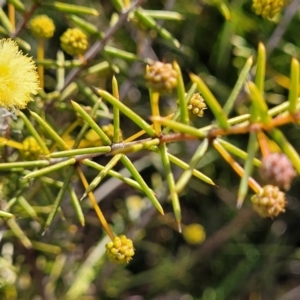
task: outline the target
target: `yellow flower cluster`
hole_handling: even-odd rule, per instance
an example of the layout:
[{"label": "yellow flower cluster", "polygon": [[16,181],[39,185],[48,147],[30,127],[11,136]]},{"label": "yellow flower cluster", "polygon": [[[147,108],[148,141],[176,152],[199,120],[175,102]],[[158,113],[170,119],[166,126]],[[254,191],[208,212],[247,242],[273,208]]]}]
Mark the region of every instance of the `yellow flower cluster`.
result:
[{"label": "yellow flower cluster", "polygon": [[42,150],[38,144],[34,137],[30,136],[26,138],[25,139],[22,144],[23,144],[22,154],[26,160],[33,160],[37,159],[42,152]]},{"label": "yellow flower cluster", "polygon": [[157,61],[152,65],[148,67],[147,68],[145,78],[149,87],[158,92],[168,92],[177,86],[177,74],[175,70],[173,68],[172,64],[160,62],[161,61]]},{"label": "yellow flower cluster", "polygon": [[16,43],[10,39],[2,39],[0,42],[0,105],[8,110],[21,109],[25,108],[31,99],[31,94],[37,94],[39,87],[39,80],[35,64],[32,58],[25,55],[19,49]]},{"label": "yellow flower cluster", "polygon": [[285,194],[279,190],[280,189],[276,186],[270,185],[265,185],[260,193],[253,196],[252,196],[251,200],[253,207],[254,210],[262,217],[275,217],[279,215],[281,213],[285,211],[286,202],[285,198]]},{"label": "yellow flower cluster", "polygon": [[88,46],[88,39],[86,34],[79,29],[77,28],[68,28],[60,38],[61,43],[61,47],[67,54],[72,55],[81,55],[84,53]]},{"label": "yellow flower cluster", "polygon": [[274,17],[276,13],[278,13],[282,8],[284,4],[284,0],[253,0],[252,5],[252,9],[254,10],[255,14],[260,15],[264,18],[270,18],[270,19]]},{"label": "yellow flower cluster", "polygon": [[199,93],[194,93],[190,101],[189,102],[188,107],[187,107],[190,112],[195,115],[201,117],[204,115],[204,110],[207,108],[203,98]]},{"label": "yellow flower cluster", "polygon": [[31,19],[30,24],[30,28],[33,35],[39,38],[43,38],[48,39],[52,37],[54,35],[55,27],[53,20],[51,19],[46,15],[39,15]]},{"label": "yellow flower cluster", "polygon": [[134,251],[133,244],[132,240],[128,239],[125,235],[120,235],[122,236],[116,237],[115,236],[114,240],[106,244],[106,252],[110,260],[113,262],[122,264],[127,263],[131,260],[134,255]]}]

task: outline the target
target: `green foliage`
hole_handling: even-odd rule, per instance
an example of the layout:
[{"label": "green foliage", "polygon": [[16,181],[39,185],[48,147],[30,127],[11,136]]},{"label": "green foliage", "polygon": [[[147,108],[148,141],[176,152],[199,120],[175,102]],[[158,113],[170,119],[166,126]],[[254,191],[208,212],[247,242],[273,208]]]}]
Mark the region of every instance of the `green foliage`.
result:
[{"label": "green foliage", "polygon": [[[0,38],[11,38],[36,62],[41,87],[23,111],[10,111],[0,107],[0,299],[127,299],[136,294],[146,299],[263,299],[274,299],[288,292],[298,276],[297,268],[289,267],[297,264],[299,237],[294,229],[299,215],[296,201],[297,187],[292,182],[296,170],[300,174],[299,142],[297,125],[300,119],[299,82],[298,42],[294,40],[299,20],[293,9],[295,0],[272,19],[264,19],[251,12],[251,2],[206,1],[200,4],[193,1],[167,1],[164,6],[158,1],[30,1],[13,0],[0,13]],[[267,182],[258,174],[264,158],[279,151],[290,164],[292,177],[283,186],[291,189],[287,194]],[[27,25],[40,14],[50,17],[55,25],[54,36],[46,41],[33,35]],[[76,51],[76,43],[70,35],[65,43],[72,43],[72,51],[62,52],[59,37],[69,28],[78,28],[85,46]],[[271,14],[265,6],[263,17],[273,16],[281,4],[276,2]],[[5,103],[6,108],[25,107],[16,103]],[[278,170],[275,163],[266,170],[272,174]],[[13,81],[21,91],[22,78]],[[106,249],[111,260],[126,265],[112,264],[105,253]],[[9,95],[14,95],[13,85],[8,85]],[[0,66],[5,74],[5,59]],[[255,6],[256,14],[260,5],[257,0]],[[0,87],[2,98],[6,89]],[[285,31],[284,39],[278,29]]]}]

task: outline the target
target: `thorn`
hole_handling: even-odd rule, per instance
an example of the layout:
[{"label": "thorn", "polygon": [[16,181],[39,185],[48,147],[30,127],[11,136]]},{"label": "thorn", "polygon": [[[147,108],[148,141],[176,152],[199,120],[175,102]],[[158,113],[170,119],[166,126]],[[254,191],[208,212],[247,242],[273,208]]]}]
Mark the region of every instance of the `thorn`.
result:
[{"label": "thorn", "polygon": [[98,88],[94,86],[92,86],[92,90],[93,88],[94,92],[96,92],[96,93],[100,91],[101,89]]},{"label": "thorn", "polygon": [[179,233],[182,233],[182,229],[181,224],[182,223],[178,222],[178,229]]},{"label": "thorn", "polygon": [[80,197],[79,201],[82,201],[87,195],[86,191],[81,198]]},{"label": "thorn", "polygon": [[166,216],[165,215],[164,211],[162,207],[158,208],[157,208],[159,212],[160,212],[162,216]]},{"label": "thorn", "polygon": [[149,116],[149,119],[152,121],[159,121],[163,119],[165,119],[159,116]]},{"label": "thorn", "polygon": [[240,209],[242,206],[244,199],[243,198],[239,198],[237,201],[237,209]]}]

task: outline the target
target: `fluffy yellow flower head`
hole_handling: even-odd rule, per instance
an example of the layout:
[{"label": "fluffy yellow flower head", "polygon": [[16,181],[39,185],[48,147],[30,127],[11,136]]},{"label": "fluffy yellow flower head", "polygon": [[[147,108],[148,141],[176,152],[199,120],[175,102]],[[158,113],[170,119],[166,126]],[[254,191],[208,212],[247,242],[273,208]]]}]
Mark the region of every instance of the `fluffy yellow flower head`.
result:
[{"label": "fluffy yellow flower head", "polygon": [[0,42],[0,107],[3,107],[9,110],[22,109],[26,107],[28,102],[31,101],[31,94],[36,94],[39,87],[39,80],[35,64],[32,58],[25,55],[19,49],[16,43],[10,39],[1,39]]},{"label": "fluffy yellow flower head", "polygon": [[31,31],[36,37],[49,39],[50,38],[54,35],[55,27],[53,20],[46,15],[39,15],[31,19],[30,23],[30,27]]}]

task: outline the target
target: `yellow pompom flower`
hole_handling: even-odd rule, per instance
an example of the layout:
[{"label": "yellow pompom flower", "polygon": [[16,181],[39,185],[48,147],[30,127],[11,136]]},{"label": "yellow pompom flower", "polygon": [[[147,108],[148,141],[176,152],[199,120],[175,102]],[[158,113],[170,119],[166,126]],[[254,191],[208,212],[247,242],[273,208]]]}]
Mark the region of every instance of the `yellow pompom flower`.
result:
[{"label": "yellow pompom flower", "polygon": [[281,213],[285,212],[285,207],[287,203],[285,196],[285,194],[279,190],[280,189],[276,186],[271,185],[267,185],[262,188],[262,190],[253,196],[251,198],[252,206],[254,210],[255,211],[262,217],[264,218],[269,217],[271,218],[276,217]]},{"label": "yellow pompom flower", "polygon": [[190,100],[188,105],[187,107],[190,112],[194,115],[199,116],[197,117],[202,117],[204,114],[204,110],[207,108],[203,98],[199,93],[195,93]]},{"label": "yellow pompom flower", "polygon": [[252,9],[254,10],[255,14],[260,15],[264,18],[270,18],[270,19],[274,17],[276,13],[278,13],[282,8],[285,2],[284,0],[253,0],[252,3]]},{"label": "yellow pompom flower", "polygon": [[38,144],[34,137],[30,136],[26,138],[25,139],[22,144],[23,144],[22,154],[26,160],[33,160],[37,159],[42,152],[42,150]]},{"label": "yellow pompom flower", "polygon": [[116,236],[113,241],[107,243],[106,246],[106,252],[110,260],[113,262],[122,264],[127,263],[131,260],[134,255],[134,249],[132,240],[127,238],[124,234],[120,236]]},{"label": "yellow pompom flower", "polygon": [[183,233],[182,231],[183,236],[187,243],[194,245],[200,244],[205,240],[206,236],[205,230],[204,229],[202,225],[195,223],[188,225],[183,228]]},{"label": "yellow pompom flower", "polygon": [[63,34],[60,38],[61,43],[61,47],[64,51],[70,55],[81,55],[84,53],[88,46],[88,39],[86,34],[79,29],[77,28],[68,28]]},{"label": "yellow pompom flower", "polygon": [[3,107],[9,110],[22,109],[26,107],[29,101],[31,101],[31,94],[37,94],[39,87],[39,80],[35,64],[32,58],[25,55],[19,49],[16,43],[10,39],[1,39],[0,42],[0,107]]},{"label": "yellow pompom flower", "polygon": [[164,63],[159,61],[155,61],[152,65],[146,67],[146,73],[145,77],[148,87],[152,89],[157,92],[161,92],[162,93],[171,91],[171,90],[177,86],[177,77],[178,77],[177,73],[174,69],[172,64],[168,63]]},{"label": "yellow pompom flower", "polygon": [[48,39],[52,37],[54,35],[55,27],[53,20],[46,15],[39,15],[31,19],[30,24],[30,28],[33,35],[39,38],[43,38]]}]

